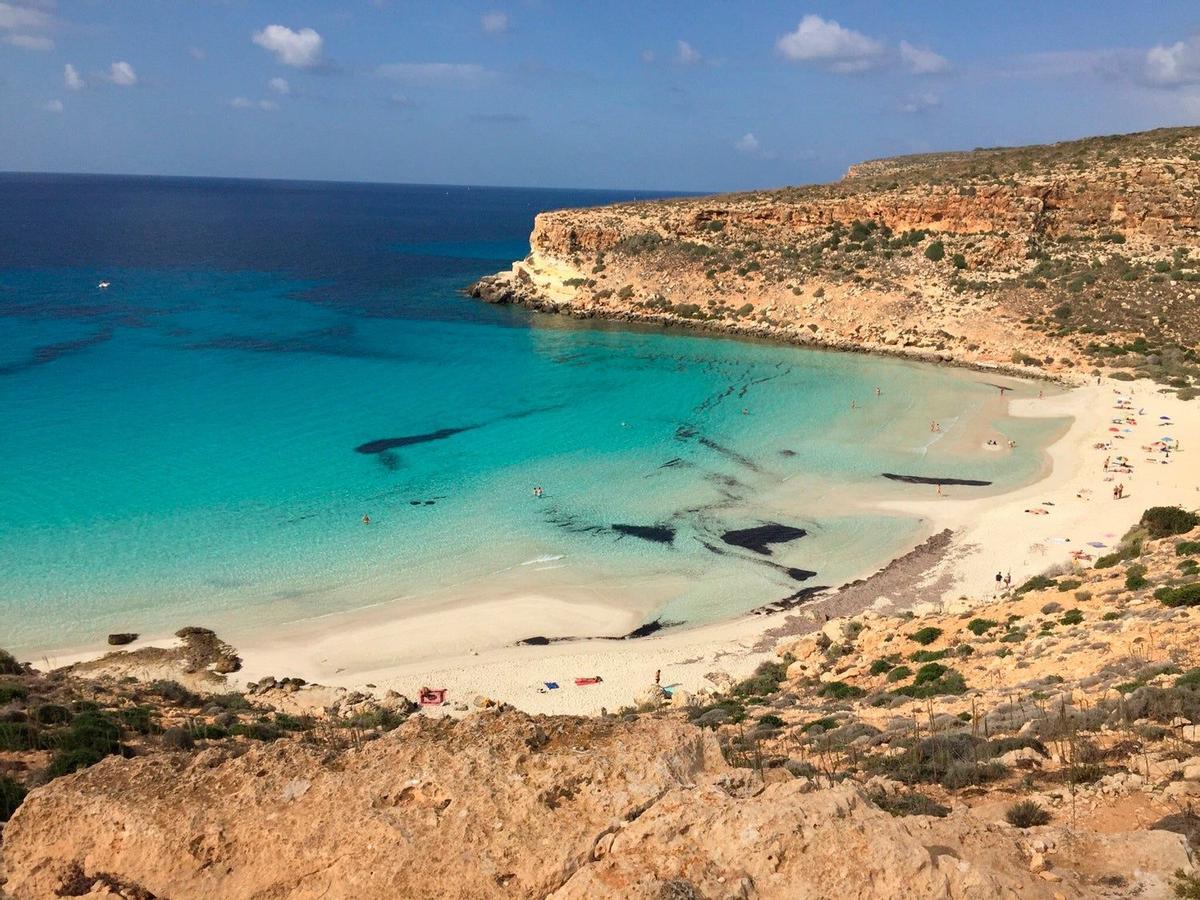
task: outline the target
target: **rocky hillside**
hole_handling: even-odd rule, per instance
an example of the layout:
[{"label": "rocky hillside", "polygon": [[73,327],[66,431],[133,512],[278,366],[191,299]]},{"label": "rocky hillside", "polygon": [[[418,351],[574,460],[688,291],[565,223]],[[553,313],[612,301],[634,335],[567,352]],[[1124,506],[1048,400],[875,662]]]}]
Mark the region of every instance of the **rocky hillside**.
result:
[{"label": "rocky hillside", "polygon": [[[185,629],[182,647],[147,658],[119,653],[88,667],[42,675],[0,656],[0,818],[10,817],[0,845],[0,892],[14,898],[468,897],[659,898],[744,897],[1168,897],[1200,894],[1193,855],[1200,841],[1200,672],[1200,518],[1175,507],[1156,508],[1108,555],[1036,577],[1000,597],[899,611],[882,604],[855,617],[816,622],[812,633],[780,644],[777,659],[740,684],[713,672],[711,691],[671,698],[648,690],[638,706],[597,718],[531,717],[500,705],[457,720],[426,718],[401,696],[376,697],[268,678],[246,695],[218,692],[232,650],[201,629]],[[138,681],[135,663],[182,680]]]},{"label": "rocky hillside", "polygon": [[481,280],[471,291],[483,299],[578,315],[672,322],[835,347],[1056,372],[1100,365],[1128,367],[1188,390],[1200,374],[1194,349],[1200,339],[1200,253],[1200,129],[1186,128],[1084,140],[1054,145],[903,157],[854,165],[842,180],[826,185],[543,213],[536,219],[529,256],[504,273]]}]

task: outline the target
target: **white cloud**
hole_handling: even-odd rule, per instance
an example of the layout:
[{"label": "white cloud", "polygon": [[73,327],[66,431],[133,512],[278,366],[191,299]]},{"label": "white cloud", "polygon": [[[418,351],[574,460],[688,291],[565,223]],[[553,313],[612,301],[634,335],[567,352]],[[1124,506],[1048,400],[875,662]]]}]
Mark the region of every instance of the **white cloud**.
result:
[{"label": "white cloud", "polygon": [[922,92],[911,95],[899,104],[898,109],[902,112],[910,114],[917,114],[930,111],[941,105],[941,98],[930,92]]},{"label": "white cloud", "polygon": [[236,109],[255,109],[265,111],[273,111],[279,108],[278,104],[274,100],[265,99],[256,101],[248,98],[239,96],[233,98],[229,101],[229,105]]},{"label": "white cloud", "polygon": [[286,96],[290,94],[291,90],[289,82],[285,79],[280,77],[276,77],[269,80],[268,85],[269,89],[275,93],[282,96]]},{"label": "white cloud", "polygon": [[77,91],[83,89],[86,85],[86,83],[77,70],[72,64],[69,63],[64,66],[64,85],[69,90]]},{"label": "white cloud", "polygon": [[43,111],[54,113],[62,113],[64,110],[64,105],[61,100],[55,99],[51,99],[40,106]]},{"label": "white cloud", "polygon": [[21,34],[13,34],[5,37],[4,40],[8,44],[28,50],[47,51],[54,49],[55,45],[54,41],[46,37]]},{"label": "white cloud", "polygon": [[760,143],[756,136],[752,133],[745,133],[734,145],[738,151],[749,154],[757,154],[761,149]]},{"label": "white cloud", "polygon": [[280,63],[297,68],[310,68],[320,64],[324,39],[312,28],[303,28],[299,32],[282,25],[272,24],[252,35],[253,42],[273,54]]},{"label": "white cloud", "polygon": [[15,5],[5,2],[0,2],[0,29],[34,29],[48,27],[52,22],[51,17],[43,11],[23,5]]},{"label": "white cloud", "polygon": [[1145,78],[1153,84],[1173,87],[1187,84],[1200,83],[1200,35],[1194,35],[1186,41],[1180,41],[1170,46],[1156,46],[1147,51],[1145,59]]},{"label": "white cloud", "polygon": [[739,152],[748,156],[764,160],[772,160],[776,158],[776,154],[763,148],[762,144],[754,133],[748,132],[736,141],[733,146]]},{"label": "white cloud", "polygon": [[683,40],[678,40],[676,44],[676,61],[682,65],[693,65],[702,62],[702,55],[687,42]]},{"label": "white cloud", "polygon": [[944,57],[928,48],[915,46],[906,41],[901,41],[899,46],[900,56],[909,71],[915,74],[935,74],[948,71],[950,67],[949,61]]},{"label": "white cloud", "polygon": [[509,22],[509,16],[503,12],[498,11],[494,11],[486,14],[481,17],[481,24],[484,30],[489,33],[502,33],[508,30]]},{"label": "white cloud", "polygon": [[815,15],[807,15],[801,21],[796,30],[779,37],[776,47],[784,56],[793,61],[818,64],[840,73],[861,72],[879,65],[883,60],[886,49],[881,42],[855,31],[844,28],[836,21],[823,19]]},{"label": "white cloud", "polygon": [[207,54],[205,50],[199,47],[192,46],[194,47],[189,47],[188,52],[192,58],[198,61],[202,61],[206,59]]},{"label": "white cloud", "polygon": [[382,77],[410,83],[475,85],[489,79],[493,73],[477,64],[432,62],[430,63],[392,63],[379,66],[376,70],[376,74]]},{"label": "white cloud", "polygon": [[132,66],[127,61],[119,61],[111,64],[109,72],[104,78],[114,84],[119,86],[128,87],[134,86],[138,84],[138,77]]}]

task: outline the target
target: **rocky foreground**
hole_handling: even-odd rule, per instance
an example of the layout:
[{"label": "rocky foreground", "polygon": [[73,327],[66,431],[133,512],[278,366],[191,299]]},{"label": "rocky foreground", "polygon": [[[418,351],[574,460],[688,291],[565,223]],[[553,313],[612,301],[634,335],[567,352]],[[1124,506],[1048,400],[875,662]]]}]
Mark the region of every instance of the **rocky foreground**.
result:
[{"label": "rocky foreground", "polygon": [[1200,273],[1200,128],[1180,128],[1039,146],[909,156],[860,164],[830,185],[546,212],[536,218],[529,257],[472,287],[478,298],[578,316],[676,324],[821,346],[1052,374],[1121,367],[1159,380],[1191,396],[1200,378],[1194,351],[1200,336],[1196,283]]},{"label": "rocky foreground", "polygon": [[[0,655],[0,817],[6,818],[0,860],[4,895],[15,899],[79,896],[137,898],[364,897],[1167,897],[1200,891],[1193,857],[1200,838],[1200,689],[1200,518],[1179,508],[1156,508],[1107,555],[1037,577],[996,598],[900,611],[882,605],[854,617],[814,623],[813,633],[780,644],[778,658],[741,683],[714,671],[712,690],[690,695],[648,687],[631,707],[603,717],[532,717],[482,698],[477,711],[460,720],[425,717],[407,698],[332,690],[291,679],[266,679],[247,694],[228,692],[220,670],[236,665],[236,653],[204,629],[185,629],[179,650],[116,652],[98,663],[43,675]],[[138,680],[140,663],[155,679]]]}]

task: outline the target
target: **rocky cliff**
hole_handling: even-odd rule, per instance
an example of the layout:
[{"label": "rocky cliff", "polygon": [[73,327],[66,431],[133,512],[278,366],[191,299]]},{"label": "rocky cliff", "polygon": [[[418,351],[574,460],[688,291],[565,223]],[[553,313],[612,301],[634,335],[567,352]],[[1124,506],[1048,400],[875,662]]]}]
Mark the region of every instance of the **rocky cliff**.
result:
[{"label": "rocky cliff", "polygon": [[1200,242],[1200,129],[1172,129],[1046,146],[925,155],[862,163],[835,184],[544,213],[536,218],[529,257],[471,288],[478,298],[585,317],[596,316],[675,323],[847,349],[896,353],[957,362],[1021,367],[1053,372],[1105,363],[1162,366],[1164,355],[1186,367],[1195,358],[1183,359],[1200,338],[1195,288]]}]

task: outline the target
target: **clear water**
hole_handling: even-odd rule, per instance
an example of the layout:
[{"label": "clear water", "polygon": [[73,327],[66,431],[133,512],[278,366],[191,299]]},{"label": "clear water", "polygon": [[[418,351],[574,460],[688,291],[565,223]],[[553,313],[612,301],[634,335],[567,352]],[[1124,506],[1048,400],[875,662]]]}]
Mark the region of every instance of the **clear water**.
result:
[{"label": "clear water", "polygon": [[[1045,463],[1040,448],[1060,424],[987,418],[996,391],[980,376],[887,360],[566,320],[480,304],[458,293],[470,281],[523,255],[535,211],[629,197],[614,193],[161,179],[0,176],[0,645],[27,653],[95,642],[110,630],[164,631],[188,623],[240,626],[286,621],[398,599],[414,608],[504,590],[572,592],[691,622],[727,615],[781,598],[807,584],[835,584],[885,560],[912,540],[920,522],[870,511],[860,498],[900,496],[904,488],[878,478],[883,470],[990,479],[1001,489],[1030,480]],[[777,547],[770,559],[722,544],[722,532],[768,521],[805,527],[808,537]],[[962,453],[954,431],[992,427],[1021,438],[1015,454]],[[665,544],[613,531],[613,524],[669,526],[675,539]],[[395,437],[402,444],[382,453],[356,452],[361,445]],[[800,585],[785,567],[812,569],[817,577]],[[942,420],[946,438],[929,434],[930,418]]]}]

